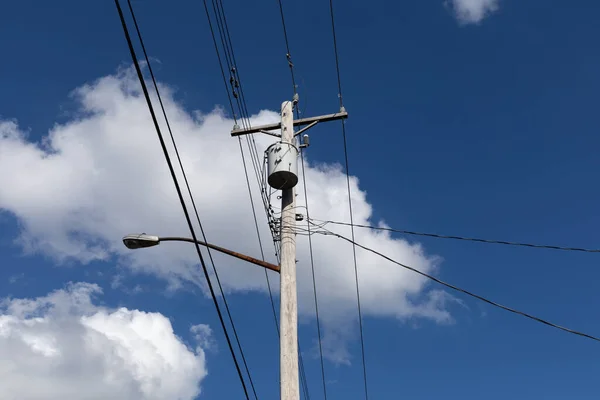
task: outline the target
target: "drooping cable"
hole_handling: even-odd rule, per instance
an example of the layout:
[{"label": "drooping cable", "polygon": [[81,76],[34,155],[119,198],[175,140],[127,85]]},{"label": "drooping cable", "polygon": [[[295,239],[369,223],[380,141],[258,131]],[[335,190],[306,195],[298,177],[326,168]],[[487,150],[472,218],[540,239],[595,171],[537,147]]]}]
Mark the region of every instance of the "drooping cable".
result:
[{"label": "drooping cable", "polygon": [[[213,0],[213,10],[215,14],[216,23],[222,39],[222,45],[226,54],[226,60],[228,64],[229,70],[234,69],[237,77],[240,94],[236,99],[243,126],[250,127],[250,122],[241,82],[237,68],[231,39],[223,6],[221,1],[219,6],[217,0]],[[230,93],[227,87],[227,80],[224,72],[223,65],[206,0],[204,0],[204,5],[215,49],[232,112],[235,115],[233,104]],[[258,222],[251,192],[249,178],[240,137],[240,150],[249,192],[250,199],[262,257],[264,261],[264,252],[258,226]],[[257,147],[253,135],[246,135],[247,143],[253,163],[258,182],[262,181],[261,177],[265,171],[260,172],[257,166],[258,161],[254,162],[258,157]],[[279,338],[279,327],[275,305],[270,280],[267,272],[265,269],[265,276],[277,332]],[[308,400],[309,398],[308,387],[301,350],[299,355],[301,382],[305,397]],[[265,196],[261,186],[261,194],[268,221],[273,221],[269,211],[270,202]],[[275,250],[276,257],[279,259],[280,250],[273,234],[273,243]]]},{"label": "drooping cable", "polygon": [[[221,35],[222,45],[229,56],[227,59],[229,69],[232,74],[230,80],[232,88],[242,119],[242,124],[244,128],[250,128],[251,126],[247,104],[244,93],[240,75],[236,60],[230,33],[222,0],[212,0],[216,21]],[[253,135],[246,135],[246,139],[251,156],[257,181],[260,181],[260,158],[258,154],[256,143]]]},{"label": "drooping cable", "polygon": [[[192,207],[205,242],[208,241],[202,224],[199,215],[197,208],[181,159],[170,124],[153,70],[151,64],[133,8],[130,0],[127,0],[128,5],[136,31],[155,90],[175,152],[184,180],[185,185],[192,204]],[[211,249],[207,248],[208,255],[212,266],[229,320],[232,327],[235,339],[237,343],[244,366],[250,382],[251,387],[255,397],[258,398],[254,384],[240,340],[230,310],[214,261],[212,254]]]},{"label": "drooping cable", "polygon": [[330,10],[331,23],[332,27],[332,35],[334,51],[335,59],[335,63],[337,76],[338,90],[338,95],[339,99],[340,107],[343,107],[342,87],[340,70],[339,63],[339,56],[337,42],[337,37],[336,33],[334,13],[333,0],[329,0]]},{"label": "drooping cable", "polygon": [[[196,235],[180,186],[163,137],[150,97],[133,45],[121,7],[118,0],[114,0],[121,22],[125,36],[141,87],[149,109],[157,135],[179,198],[190,232],[194,241],[198,241]],[[246,399],[249,400],[248,390],[231,341],[226,326],[210,277],[205,261],[198,244],[196,242],[195,246],[210,293],[217,311],[218,317],[224,332],[226,340],[234,362]]]},{"label": "drooping cable", "polygon": [[[230,82],[232,86],[232,91],[240,113],[242,125],[245,129],[251,127],[247,105],[239,72],[236,61],[229,29],[222,0],[212,0],[213,8],[217,25],[228,64],[228,68],[231,73]],[[256,142],[253,134],[245,136],[253,167],[258,182],[260,183],[261,169],[261,159],[258,154]],[[263,186],[261,186],[261,198],[267,219],[272,226],[273,218],[269,211],[269,201],[267,197]],[[276,239],[275,232],[272,232],[272,239],[275,243]]]},{"label": "drooping cable", "polygon": [[[246,175],[247,186],[250,198],[251,206],[254,219],[255,226],[260,248],[261,253],[261,257],[264,261],[265,259],[262,242],[255,209],[253,198],[252,196],[250,182],[248,178],[248,173],[244,155],[242,147],[241,140],[239,142],[240,150],[242,157],[242,162],[244,166],[245,175]],[[265,268],[264,270],[270,301],[272,308],[276,329],[279,337],[279,328],[277,320],[277,316],[275,304],[272,293],[272,291],[268,272]]]},{"label": "drooping cable", "polygon": [[[368,400],[367,370],[366,365],[365,355],[364,336],[362,318],[358,272],[356,252],[356,247],[353,243],[353,255],[357,301],[357,305],[359,321],[360,336],[364,386],[365,399]],[[335,24],[333,0],[329,0],[331,21],[334,52],[338,86],[338,93],[340,110],[344,110],[341,78],[339,63],[339,57]],[[353,215],[350,181],[350,176],[347,146],[347,139],[345,123],[345,119],[341,119],[346,174],[347,182],[348,200],[351,224],[353,224]],[[351,226],[351,233],[352,239],[354,242],[355,237],[354,226]]]},{"label": "drooping cable", "polygon": [[206,1],[206,0],[203,1],[210,30],[217,57],[222,77],[226,91],[228,100],[230,105],[233,119],[235,124],[237,124],[237,118],[229,90],[227,88],[227,81],[224,70],[222,60],[216,39],[212,22]]},{"label": "drooping cable", "polygon": [[297,92],[297,89],[294,71],[294,66],[292,62],[290,49],[287,31],[284,14],[282,0],[278,0],[283,31],[286,48],[286,56],[288,64],[290,71],[294,96]]},{"label": "drooping cable", "polygon": [[311,272],[315,305],[318,340],[321,371],[324,399],[327,399],[327,395],[325,374],[323,354],[321,330],[318,303],[318,296],[315,273],[313,250],[309,210],[308,205],[307,189],[305,171],[304,153],[302,150],[301,155],[301,163],[303,179],[304,199],[305,197],[307,226],[311,268]]},{"label": "drooping cable", "polygon": [[596,341],[600,342],[600,338],[589,334],[563,327],[527,313],[505,306],[469,291],[453,285],[432,276],[417,269],[399,262],[382,253],[356,242],[351,239],[321,227],[322,231],[319,234],[327,235],[337,237],[353,244],[358,247],[377,255],[393,263],[427,278],[439,284],[458,292],[462,293],[486,303],[509,312],[520,315],[527,318],[551,327],[572,334],[580,336]]},{"label": "drooping cable", "polygon": [[[573,247],[550,245],[537,244],[517,242],[496,240],[448,235],[412,231],[383,227],[370,226],[368,225],[354,224],[354,227],[385,231],[410,235],[455,240],[476,242],[488,244],[495,244],[543,249],[592,253],[600,253],[600,249],[594,249],[578,247]],[[327,220],[321,220],[313,219],[313,221],[328,224],[350,226],[352,223]]]},{"label": "drooping cable", "polygon": [[[233,104],[229,90],[227,90],[227,82],[220,53],[216,39],[206,0],[204,0],[204,5],[209,26],[220,69],[227,95],[232,111],[234,112]],[[238,136],[240,151],[250,198],[251,206],[259,243],[262,258],[265,259],[263,247],[257,218],[248,174],[247,167],[241,142],[241,140]],[[267,271],[265,269],[265,276],[274,317],[275,325],[279,336],[279,327],[278,325],[275,307],[270,281]],[[237,118],[233,120],[237,123]]]}]

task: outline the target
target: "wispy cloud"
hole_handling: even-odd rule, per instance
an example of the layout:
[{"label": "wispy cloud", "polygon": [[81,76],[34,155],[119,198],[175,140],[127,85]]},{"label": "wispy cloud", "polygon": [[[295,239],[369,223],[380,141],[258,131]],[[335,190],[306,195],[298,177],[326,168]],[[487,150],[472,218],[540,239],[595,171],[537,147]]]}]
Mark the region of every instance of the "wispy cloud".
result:
[{"label": "wispy cloud", "polygon": [[20,274],[11,275],[8,280],[10,284],[13,284],[20,280],[24,278],[24,273],[20,273]]},{"label": "wispy cloud", "polygon": [[446,0],[445,4],[453,10],[458,21],[462,24],[477,24],[490,14],[498,10],[500,0]]}]

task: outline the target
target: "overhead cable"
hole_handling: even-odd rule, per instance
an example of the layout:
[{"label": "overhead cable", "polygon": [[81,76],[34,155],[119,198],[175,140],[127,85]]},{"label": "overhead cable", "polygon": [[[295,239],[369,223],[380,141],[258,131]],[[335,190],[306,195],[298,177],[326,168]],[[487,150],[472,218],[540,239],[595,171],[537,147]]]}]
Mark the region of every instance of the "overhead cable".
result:
[{"label": "overhead cable", "polygon": [[467,237],[420,232],[385,227],[381,227],[358,224],[354,224],[347,222],[343,222],[337,221],[312,219],[312,221],[319,222],[325,224],[332,224],[346,226],[351,226],[375,230],[385,231],[410,235],[455,240],[476,242],[490,244],[494,244],[514,246],[544,249],[579,252],[594,253],[600,253],[600,249],[596,249],[577,247],[573,247],[550,245],[516,242]]},{"label": "overhead cable", "polygon": [[294,66],[292,61],[291,54],[288,37],[283,8],[282,0],[278,0],[283,31],[286,48],[286,57],[290,71],[293,89],[294,97],[297,93],[297,89],[294,71]]},{"label": "overhead cable", "polygon": [[519,315],[559,330],[572,334],[587,338],[596,341],[600,341],[598,337],[558,325],[548,321],[524,312],[505,306],[469,291],[448,283],[426,273],[397,261],[384,254],[366,246],[359,244],[351,239],[321,227],[320,234],[332,236],[342,239],[348,242],[352,243],[358,247],[377,255],[399,266],[416,273],[439,284],[458,292],[462,293],[498,308]]},{"label": "overhead cable", "polygon": [[321,328],[319,314],[318,299],[313,252],[312,239],[308,206],[307,187],[306,185],[305,172],[304,152],[302,150],[301,155],[301,161],[303,180],[304,195],[306,206],[307,231],[308,237],[312,280],[315,305],[317,329],[320,361],[322,379],[324,399],[327,399],[326,381],[325,374],[324,362],[322,344]]},{"label": "overhead cable", "polygon": [[[156,132],[172,178],[191,234],[194,241],[198,241],[180,186],[177,180],[176,174],[172,163],[155,113],[133,45],[121,7],[118,0],[114,0],[118,12],[130,52],[145,99],[155,127]],[[236,370],[244,391],[246,399],[249,400],[249,394],[228,332],[225,323],[210,277],[204,258],[200,250],[198,243],[195,244],[196,249],[212,299],[218,314],[219,320],[223,329],[228,346],[235,364]]]},{"label": "overhead cable", "polygon": [[[222,60],[216,38],[206,0],[204,0],[204,5],[208,22],[220,69],[224,85],[232,112],[235,116],[234,108],[230,93],[227,87],[227,81],[224,70]],[[263,247],[254,204],[245,158],[241,142],[241,138],[238,137],[241,157],[248,189],[252,212],[253,216],[262,258],[265,259]],[[267,272],[265,269],[265,276],[274,317],[275,324],[277,331],[279,330],[271,286],[270,280]],[[237,120],[234,115],[234,122],[237,123]]]},{"label": "overhead cable", "polygon": [[[356,288],[357,304],[359,322],[361,350],[365,399],[368,400],[367,368],[366,365],[365,353],[364,336],[359,284],[357,260],[356,255],[356,248],[354,244],[355,234],[353,225],[351,228],[353,256]],[[340,72],[338,48],[334,13],[333,0],[329,0],[333,43],[338,86],[338,94],[340,111],[344,111],[341,76]],[[350,182],[350,176],[347,145],[347,139],[345,123],[345,119],[342,119],[341,122],[345,163],[349,210],[351,223],[353,223],[353,217],[352,200]]]},{"label": "overhead cable", "polygon": [[[174,137],[169,120],[165,109],[157,82],[151,65],[137,20],[130,0],[127,0],[129,8],[136,31],[148,68],[162,112],[175,152],[184,180],[200,230],[205,242],[208,241],[201,221],[199,215],[193,195],[181,159]],[[243,363],[251,385],[255,398],[258,398],[256,392],[254,384],[234,321],[217,271],[212,254],[211,249],[207,247],[207,250],[216,280],[225,306],[226,312],[230,321],[233,331],[242,359]]]},{"label": "overhead cable", "polygon": [[[230,82],[233,96],[238,107],[242,125],[245,129],[251,127],[247,105],[244,94],[241,80],[235,59],[235,55],[222,0],[212,0],[213,11],[228,69],[231,73]],[[270,227],[274,218],[270,212],[270,203],[263,186],[264,167],[262,172],[259,165],[261,161],[258,152],[254,135],[245,135],[257,180],[260,185],[261,198]],[[235,111],[228,86],[218,45],[210,14],[206,0],[204,0],[204,6],[223,81],[236,125]],[[249,177],[240,137],[238,137],[247,186],[262,259],[265,260],[263,246],[251,189]],[[276,309],[269,276],[265,269],[265,276],[274,320],[278,337],[279,337],[279,327]],[[301,381],[306,400],[309,400],[308,387],[302,355],[299,354]],[[276,258],[279,258],[278,244],[276,240],[275,232],[271,231]],[[234,90],[238,89],[239,93]]]}]

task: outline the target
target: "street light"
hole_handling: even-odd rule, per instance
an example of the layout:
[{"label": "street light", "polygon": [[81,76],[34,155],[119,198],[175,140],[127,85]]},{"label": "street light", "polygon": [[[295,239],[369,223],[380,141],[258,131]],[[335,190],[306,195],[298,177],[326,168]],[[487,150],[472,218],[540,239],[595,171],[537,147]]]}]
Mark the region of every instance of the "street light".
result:
[{"label": "street light", "polygon": [[151,247],[158,245],[162,242],[173,241],[195,243],[237,258],[276,272],[280,272],[280,266],[273,264],[230,250],[211,244],[200,241],[195,241],[191,238],[177,237],[161,237],[152,235],[143,234],[130,234],[123,237],[123,242],[126,247],[130,249],[137,249]]}]

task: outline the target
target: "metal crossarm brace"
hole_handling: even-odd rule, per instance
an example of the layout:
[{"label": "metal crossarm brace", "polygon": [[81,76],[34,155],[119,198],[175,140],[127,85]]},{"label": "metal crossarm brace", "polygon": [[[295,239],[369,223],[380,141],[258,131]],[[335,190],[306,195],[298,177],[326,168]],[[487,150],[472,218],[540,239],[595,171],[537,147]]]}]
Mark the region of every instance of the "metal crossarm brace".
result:
[{"label": "metal crossarm brace", "polygon": [[[308,125],[311,127],[320,122],[326,122],[348,118],[348,113],[345,111],[341,111],[337,113],[325,115],[294,120],[293,122],[293,126],[304,126]],[[231,133],[232,138],[233,137],[260,132],[265,133],[269,131],[281,129],[281,122],[253,127],[246,129],[233,129]],[[271,135],[277,135],[275,134],[269,133]]]}]

